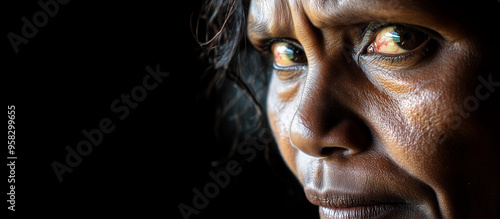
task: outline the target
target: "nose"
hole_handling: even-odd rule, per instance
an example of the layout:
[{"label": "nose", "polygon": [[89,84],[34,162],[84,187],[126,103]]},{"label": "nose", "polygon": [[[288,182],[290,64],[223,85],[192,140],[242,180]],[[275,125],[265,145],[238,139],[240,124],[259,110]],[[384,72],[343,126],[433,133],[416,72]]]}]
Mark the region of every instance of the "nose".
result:
[{"label": "nose", "polygon": [[363,152],[369,145],[371,135],[369,129],[355,111],[345,106],[342,101],[352,101],[343,99],[341,92],[335,91],[331,84],[320,82],[311,82],[309,79],[303,92],[299,106],[293,118],[290,130],[290,141],[292,145],[299,150],[311,156],[322,158],[333,156],[352,156]]}]

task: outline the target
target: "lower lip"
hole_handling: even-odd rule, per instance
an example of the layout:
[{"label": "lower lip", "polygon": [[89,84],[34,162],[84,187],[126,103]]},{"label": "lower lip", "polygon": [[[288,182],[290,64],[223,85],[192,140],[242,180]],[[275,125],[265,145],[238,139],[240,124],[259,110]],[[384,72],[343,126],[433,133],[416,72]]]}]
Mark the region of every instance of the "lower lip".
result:
[{"label": "lower lip", "polygon": [[319,209],[321,219],[344,219],[353,218],[360,219],[379,218],[383,217],[395,212],[398,208],[398,205],[375,205],[371,206],[361,206],[345,208],[336,208],[324,207],[320,206]]}]

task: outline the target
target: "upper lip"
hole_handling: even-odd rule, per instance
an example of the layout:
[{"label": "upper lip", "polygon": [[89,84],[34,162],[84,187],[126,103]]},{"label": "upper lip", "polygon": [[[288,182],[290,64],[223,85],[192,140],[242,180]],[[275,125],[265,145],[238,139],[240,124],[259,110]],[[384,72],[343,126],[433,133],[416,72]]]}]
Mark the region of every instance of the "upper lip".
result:
[{"label": "upper lip", "polygon": [[316,190],[306,188],[305,191],[307,199],[312,203],[319,206],[336,209],[345,209],[359,207],[377,206],[390,205],[400,205],[405,203],[405,201],[393,196],[387,195],[376,195],[368,193],[355,193],[357,194],[337,192],[338,191],[330,190],[320,192]]}]

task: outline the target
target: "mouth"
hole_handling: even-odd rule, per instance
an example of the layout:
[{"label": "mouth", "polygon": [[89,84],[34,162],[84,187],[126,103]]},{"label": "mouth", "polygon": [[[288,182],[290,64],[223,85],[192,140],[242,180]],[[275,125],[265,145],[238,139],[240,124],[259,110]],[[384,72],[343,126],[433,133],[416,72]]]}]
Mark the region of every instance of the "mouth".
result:
[{"label": "mouth", "polygon": [[400,199],[388,196],[377,196],[370,194],[349,194],[332,191],[319,192],[312,189],[306,189],[305,192],[308,200],[313,204],[319,206],[320,215],[322,219],[341,219],[354,218],[358,219],[379,218],[391,215],[395,215],[397,211],[402,211],[407,203]]}]

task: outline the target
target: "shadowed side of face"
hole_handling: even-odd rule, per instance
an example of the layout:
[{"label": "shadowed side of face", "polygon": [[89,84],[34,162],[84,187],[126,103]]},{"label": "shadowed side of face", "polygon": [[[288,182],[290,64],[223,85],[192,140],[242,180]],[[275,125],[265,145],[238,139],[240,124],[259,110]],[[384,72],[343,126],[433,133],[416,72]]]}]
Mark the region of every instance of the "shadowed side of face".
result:
[{"label": "shadowed side of face", "polygon": [[[380,0],[274,0],[253,0],[249,11],[248,36],[253,45],[273,61],[274,73],[270,84],[267,103],[269,120],[284,160],[303,186],[309,201],[319,206],[321,218],[340,218],[390,216],[397,218],[440,218],[499,217],[499,136],[494,129],[500,125],[499,103],[500,81],[499,70],[494,63],[498,58],[499,44],[490,41],[495,34],[492,10],[498,10],[500,3],[493,1],[484,4],[467,7],[456,2]],[[477,17],[472,15],[483,7],[485,12]]]}]

